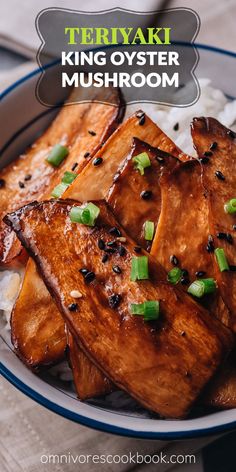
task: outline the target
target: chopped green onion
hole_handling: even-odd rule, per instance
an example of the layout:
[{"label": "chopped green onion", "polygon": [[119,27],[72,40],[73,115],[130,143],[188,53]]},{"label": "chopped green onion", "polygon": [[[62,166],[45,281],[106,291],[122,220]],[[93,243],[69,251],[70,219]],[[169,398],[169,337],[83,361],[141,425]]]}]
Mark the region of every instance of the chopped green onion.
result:
[{"label": "chopped green onion", "polygon": [[69,171],[66,171],[63,176],[62,178],[62,182],[66,184],[70,184],[74,181],[77,176],[77,174]]},{"label": "chopped green onion", "polygon": [[148,154],[145,152],[143,152],[138,155],[134,157],[133,157],[132,161],[134,162],[135,166],[136,169],[139,170],[140,174],[143,175],[144,175],[144,169],[151,166],[151,163]]},{"label": "chopped green onion", "polygon": [[150,221],[147,220],[144,224],[144,236],[145,240],[150,241],[154,240],[153,239],[155,229],[154,222]]},{"label": "chopped green onion", "polygon": [[144,320],[147,321],[154,320],[158,319],[159,315],[159,301],[148,301],[144,302]]},{"label": "chopped green onion", "polygon": [[131,280],[133,281],[140,280],[144,280],[149,278],[148,269],[148,257],[146,256],[137,256],[139,257],[134,257],[132,258],[131,269]]},{"label": "chopped green onion", "polygon": [[68,184],[61,182],[63,183],[58,184],[53,190],[51,194],[52,197],[56,198],[60,198],[64,192],[68,187]]},{"label": "chopped green onion", "polygon": [[100,212],[100,210],[97,206],[90,202],[84,206],[84,205],[80,207],[73,207],[70,212],[70,219],[72,222],[79,223],[89,226],[94,226],[97,218]]},{"label": "chopped green onion", "polygon": [[56,144],[52,149],[49,154],[46,160],[49,163],[53,166],[57,168],[68,154],[69,153],[68,148],[60,144]]},{"label": "chopped green onion", "polygon": [[198,298],[200,298],[205,295],[207,294],[214,293],[217,287],[215,280],[213,278],[210,278],[206,279],[202,279],[196,280],[190,285],[188,289],[188,293]]},{"label": "chopped green onion", "polygon": [[81,207],[73,207],[70,211],[69,215],[70,217],[71,222],[78,223],[82,223],[82,211],[83,211]]},{"label": "chopped green onion", "polygon": [[132,315],[139,315],[144,316],[144,321],[149,321],[158,319],[159,315],[159,301],[146,301],[146,302],[139,304],[131,304],[130,306],[130,310]]},{"label": "chopped green onion", "polygon": [[77,176],[77,174],[67,171],[64,174],[60,184],[57,185],[53,190],[51,194],[52,197],[56,198],[60,198],[64,192],[68,187],[74,180]]},{"label": "chopped green onion", "polygon": [[228,270],[229,270],[229,265],[223,248],[216,248],[214,252],[215,254],[218,265],[221,272]]},{"label": "chopped green onion", "polygon": [[224,205],[224,208],[225,212],[231,214],[236,213],[236,198],[234,198],[230,200]]},{"label": "chopped green onion", "polygon": [[182,270],[180,268],[176,267],[175,267],[169,271],[167,277],[168,282],[169,282],[174,285],[178,283],[180,280],[182,276]]},{"label": "chopped green onion", "polygon": [[130,311],[132,315],[144,315],[144,303],[140,303],[142,304],[131,304],[130,307]]}]

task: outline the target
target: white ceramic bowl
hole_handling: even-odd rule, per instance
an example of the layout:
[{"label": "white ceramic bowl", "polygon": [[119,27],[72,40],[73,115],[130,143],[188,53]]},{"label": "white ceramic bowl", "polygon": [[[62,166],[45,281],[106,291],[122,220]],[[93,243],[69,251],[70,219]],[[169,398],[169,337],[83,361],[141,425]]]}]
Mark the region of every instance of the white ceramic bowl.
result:
[{"label": "white ceramic bowl", "polygon": [[[3,375],[14,385],[34,400],[55,412],[67,418],[79,423],[108,432],[129,436],[154,439],[177,439],[201,436],[234,429],[236,425],[236,410],[221,411],[194,418],[178,421],[170,421],[158,419],[143,409],[127,396],[121,392],[112,394],[104,398],[83,403],[78,401],[70,383],[61,381],[47,374],[40,377],[35,375],[25,367],[13,353],[9,334],[5,330],[1,330],[0,346],[1,360],[0,368]],[[1,151],[0,166],[3,166],[25,149],[49,123],[58,111],[47,109],[40,104],[35,97],[35,86],[41,70],[36,70],[14,84],[2,94],[0,108],[0,147]],[[235,80],[236,54],[206,46],[198,45],[200,60],[196,71],[198,77],[209,77],[212,81],[213,86],[219,88],[230,97],[234,97],[236,93]]]}]

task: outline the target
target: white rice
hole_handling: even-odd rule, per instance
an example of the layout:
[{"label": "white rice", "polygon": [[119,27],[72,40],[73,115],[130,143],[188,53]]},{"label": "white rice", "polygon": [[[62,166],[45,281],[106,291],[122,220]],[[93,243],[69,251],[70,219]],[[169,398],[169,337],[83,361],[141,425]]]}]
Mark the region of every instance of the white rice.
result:
[{"label": "white rice", "polygon": [[[196,104],[192,106],[184,108],[170,107],[152,104],[141,104],[140,108],[147,113],[170,138],[185,152],[191,155],[195,154],[190,133],[190,124],[193,117],[202,116],[210,116],[217,119],[226,126],[235,129],[236,119],[236,100],[230,102],[221,91],[212,87],[209,79],[200,79],[201,94],[200,98]],[[21,282],[23,278],[23,271],[10,270],[0,271],[0,317],[4,323],[4,329],[9,329],[10,314],[20,289]],[[52,375],[57,376],[62,380],[71,380],[71,372],[69,372],[67,364],[63,363],[50,369]],[[127,107],[126,118],[133,113],[139,108],[137,104]],[[174,126],[178,123],[178,131],[174,131]]]},{"label": "white rice", "polygon": [[1,272],[0,273],[0,314],[2,313],[6,324],[5,328],[10,329],[10,317],[12,309],[20,289],[21,282],[22,276],[21,272],[18,272],[10,270],[6,270]]}]

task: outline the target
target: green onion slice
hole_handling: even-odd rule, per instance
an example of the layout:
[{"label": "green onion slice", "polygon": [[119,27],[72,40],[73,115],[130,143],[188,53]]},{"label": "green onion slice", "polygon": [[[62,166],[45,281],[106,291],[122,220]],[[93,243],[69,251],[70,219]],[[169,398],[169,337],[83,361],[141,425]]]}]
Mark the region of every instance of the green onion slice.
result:
[{"label": "green onion slice", "polygon": [[100,212],[100,210],[97,206],[90,202],[80,207],[73,207],[71,210],[69,215],[72,222],[79,223],[89,226],[94,226],[97,218]]},{"label": "green onion slice", "polygon": [[132,315],[139,315],[143,316],[145,321],[149,321],[158,319],[160,310],[159,303],[159,301],[146,301],[146,302],[139,304],[131,304],[130,307],[130,311]]},{"label": "green onion slice", "polygon": [[60,198],[64,192],[68,187],[68,184],[64,183],[61,183],[57,185],[53,190],[51,194],[52,197],[56,198]]},{"label": "green onion slice", "polygon": [[68,184],[68,185],[72,183],[75,179],[77,176],[77,174],[69,171],[66,171],[63,176],[62,179],[62,183]]},{"label": "green onion slice", "polygon": [[214,252],[215,254],[218,265],[221,272],[229,270],[229,265],[223,248],[216,248]]},{"label": "green onion slice", "polygon": [[57,168],[68,154],[69,152],[68,148],[60,144],[56,144],[52,149],[49,154],[46,160],[49,163],[53,166]]},{"label": "green onion slice", "polygon": [[68,187],[74,180],[77,176],[77,174],[67,171],[64,174],[60,184],[57,185],[53,190],[51,194],[52,197],[56,198],[60,198],[64,192]]},{"label": "green onion slice", "polygon": [[137,256],[139,257],[134,257],[132,258],[131,267],[131,280],[133,281],[140,280],[144,280],[149,278],[148,267],[148,257],[146,256]]},{"label": "green onion slice", "polygon": [[143,175],[144,175],[144,169],[151,166],[151,162],[147,153],[145,152],[143,152],[138,155],[134,157],[133,157],[132,161],[134,162],[135,166],[136,169],[139,170],[140,174]]},{"label": "green onion slice", "polygon": [[154,236],[155,227],[154,222],[150,221],[147,220],[144,224],[144,236],[145,240],[150,241],[152,241]]},{"label": "green onion slice", "polygon": [[188,293],[198,298],[200,298],[205,295],[207,294],[214,293],[217,287],[215,280],[213,278],[210,278],[206,279],[198,279],[193,282],[189,287],[188,289]]},{"label": "green onion slice", "polygon": [[224,208],[225,212],[231,214],[236,213],[236,198],[232,198],[234,199],[231,199],[227,202],[226,203],[224,206]]},{"label": "green onion slice", "polygon": [[176,267],[175,267],[169,271],[167,277],[168,282],[169,282],[174,285],[178,283],[180,280],[182,276],[182,270],[180,268]]}]

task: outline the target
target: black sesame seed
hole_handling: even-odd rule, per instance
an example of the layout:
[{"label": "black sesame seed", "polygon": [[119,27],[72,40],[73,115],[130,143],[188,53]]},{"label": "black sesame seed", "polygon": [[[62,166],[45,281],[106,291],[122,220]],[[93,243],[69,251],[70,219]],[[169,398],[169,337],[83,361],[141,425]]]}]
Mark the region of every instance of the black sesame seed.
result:
[{"label": "black sesame seed", "polygon": [[235,272],[236,270],[236,265],[231,265],[229,266],[230,270],[231,271]]},{"label": "black sesame seed", "polygon": [[146,116],[145,118],[145,113],[144,113],[140,116],[139,121],[139,125],[142,126],[145,124]]},{"label": "black sesame seed", "polygon": [[137,246],[136,247],[135,245],[134,250],[136,253],[140,253],[141,251],[141,247]]},{"label": "black sesame seed", "polygon": [[109,254],[114,254],[116,251],[116,249],[111,247],[105,247],[104,251]]},{"label": "black sesame seed", "polygon": [[113,266],[112,269],[116,274],[121,274],[122,272],[122,270],[119,266],[115,265],[117,266]]},{"label": "black sesame seed", "polygon": [[74,171],[78,165],[79,164],[75,162],[72,167],[71,170]]},{"label": "black sesame seed", "polygon": [[79,272],[84,276],[89,272],[87,268],[83,268],[79,269]]},{"label": "black sesame seed", "polygon": [[189,275],[189,273],[187,269],[182,269],[182,273],[183,277],[188,277]]},{"label": "black sesame seed", "polygon": [[109,233],[117,237],[121,237],[121,233],[119,229],[116,227],[112,227],[109,231]]},{"label": "black sesame seed", "polygon": [[233,230],[236,230],[236,224],[235,224],[232,226]]},{"label": "black sesame seed", "polygon": [[98,157],[93,160],[93,165],[96,166],[100,166],[98,165],[102,164],[103,160],[101,157]]},{"label": "black sesame seed", "polygon": [[95,136],[96,134],[96,132],[92,130],[88,130],[88,132],[91,136]]},{"label": "black sesame seed", "polygon": [[231,130],[229,130],[228,129],[227,134],[230,138],[235,139],[236,137],[236,133]]},{"label": "black sesame seed", "polygon": [[225,180],[225,176],[223,175],[221,171],[217,171],[216,170],[215,175],[219,180],[224,181]]},{"label": "black sesame seed", "polygon": [[118,294],[113,294],[108,298],[109,306],[112,308],[117,308],[121,301],[121,296]]},{"label": "black sesame seed", "polygon": [[188,277],[182,277],[180,281],[182,285],[189,285],[189,281],[190,282]]},{"label": "black sesame seed", "polygon": [[91,271],[89,272],[87,272],[87,273],[84,278],[86,279],[84,280],[88,283],[92,282],[95,278],[95,273]]},{"label": "black sesame seed", "polygon": [[20,188],[25,188],[25,184],[22,182],[20,180],[18,184]]},{"label": "black sesame seed", "polygon": [[86,152],[84,155],[84,158],[86,158],[90,156],[90,152]]},{"label": "black sesame seed", "polygon": [[3,188],[4,187],[6,182],[5,181],[4,179],[0,179],[0,188]]},{"label": "black sesame seed", "polygon": [[179,260],[178,259],[175,255],[171,255],[170,257],[170,261],[172,265],[177,266],[179,264]]},{"label": "black sesame seed", "polygon": [[211,253],[214,252],[214,244],[212,243],[208,243],[206,247],[207,252]]},{"label": "black sesame seed", "polygon": [[77,310],[78,308],[78,304],[77,303],[73,303],[68,306],[69,311],[73,311],[72,312]]},{"label": "black sesame seed", "polygon": [[24,178],[24,181],[28,181],[31,180],[32,176],[31,174],[26,174]]},{"label": "black sesame seed", "polygon": [[205,276],[206,272],[204,271],[197,271],[195,274],[197,278],[201,278],[201,277]]},{"label": "black sesame seed", "polygon": [[108,254],[104,254],[102,258],[102,263],[108,262],[107,261],[109,258]]},{"label": "black sesame seed", "polygon": [[218,239],[226,239],[227,235],[226,233],[222,232],[218,232],[216,236],[217,236]]},{"label": "black sesame seed", "polygon": [[105,244],[103,240],[101,239],[98,240],[98,245],[99,249],[104,250],[105,248]]},{"label": "black sesame seed", "polygon": [[206,248],[206,250],[210,253],[214,252],[214,240],[212,235],[209,235],[208,238],[208,242]]},{"label": "black sesame seed", "polygon": [[233,238],[231,234],[230,233],[218,232],[217,234],[217,238],[222,240],[226,240],[229,244],[233,244]]},{"label": "black sesame seed", "polygon": [[185,331],[182,331],[180,334],[181,336],[185,336],[186,335]]},{"label": "black sesame seed", "polygon": [[205,156],[205,157],[200,158],[200,162],[203,164],[207,164],[209,162],[209,158]]},{"label": "black sesame seed", "polygon": [[117,242],[114,240],[110,241],[107,243],[108,248],[109,247],[117,247]]},{"label": "black sesame seed", "polygon": [[175,131],[178,131],[179,129],[179,123],[177,122],[173,127],[174,132]]},{"label": "black sesame seed", "polygon": [[213,155],[214,154],[210,151],[205,151],[204,154],[205,157],[209,157]]},{"label": "black sesame seed", "polygon": [[215,150],[216,149],[218,145],[217,142],[213,142],[210,146],[210,150]]},{"label": "black sesame seed", "polygon": [[142,199],[147,200],[151,198],[152,196],[152,191],[148,190],[144,190],[146,191],[142,191],[140,195]]},{"label": "black sesame seed", "polygon": [[124,246],[119,246],[118,251],[118,253],[120,256],[124,256],[126,254],[126,250]]},{"label": "black sesame seed", "polygon": [[229,244],[233,244],[233,238],[231,234],[229,233],[226,234],[226,239]]}]

